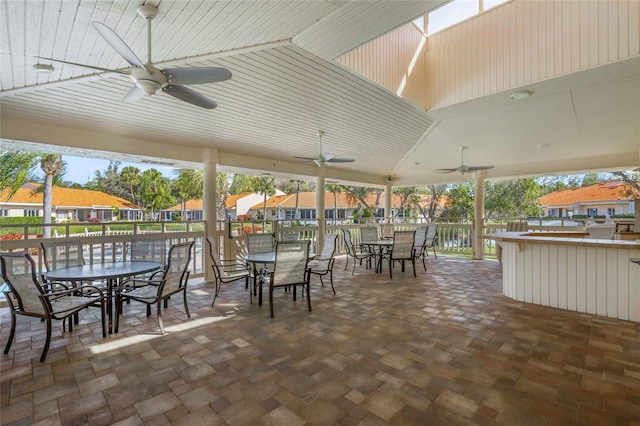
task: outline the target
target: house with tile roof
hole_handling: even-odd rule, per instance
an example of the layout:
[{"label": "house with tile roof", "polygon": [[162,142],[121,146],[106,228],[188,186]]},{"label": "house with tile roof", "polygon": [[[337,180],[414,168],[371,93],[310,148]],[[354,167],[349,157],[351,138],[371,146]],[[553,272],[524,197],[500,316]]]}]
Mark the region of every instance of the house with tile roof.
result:
[{"label": "house with tile roof", "polygon": [[629,195],[634,191],[631,186],[621,181],[610,181],[589,186],[559,190],[540,197],[539,201],[546,215],[552,217],[572,217],[576,215],[583,215],[588,217],[605,216],[611,217],[617,215],[634,213],[634,197]]},{"label": "house with tile roof", "polygon": [[[251,207],[264,199],[262,193],[250,192],[246,192],[241,194],[228,195],[225,202],[226,212],[226,217],[231,220],[237,220],[237,216],[246,214]],[[184,207],[185,220],[203,220],[203,199],[193,199],[187,201]],[[173,220],[178,216],[182,216],[183,204],[178,204],[160,212],[162,220]],[[283,195],[283,191],[277,190],[276,195]]]},{"label": "house with tile roof", "polygon": [[[90,221],[135,220],[142,220],[144,208],[122,198],[98,191],[82,189],[65,188],[54,186],[52,196],[52,213],[56,222],[71,221],[85,222]],[[13,196],[9,198],[9,189],[7,188],[0,192],[0,216],[11,217],[43,216],[43,192],[35,192],[41,184],[35,183],[29,183],[22,186]]]},{"label": "house with tile roof", "polygon": [[[337,193],[325,192],[325,219],[337,219],[351,218],[361,206],[359,202],[348,197],[346,193]],[[267,213],[267,220],[282,220],[295,219],[296,193],[271,197],[266,203]],[[316,192],[300,192],[298,198],[298,219],[303,220],[316,220]],[[393,193],[391,205],[393,217],[404,219],[413,217],[412,209],[401,209],[402,200],[399,195]],[[365,200],[369,206],[378,206],[376,217],[384,217],[383,207],[385,202],[385,194],[369,193]],[[264,210],[264,203],[262,200],[248,211],[254,217],[261,217]],[[422,195],[419,204],[426,206],[430,201],[430,196]],[[444,205],[444,201],[440,204],[440,210]]]}]

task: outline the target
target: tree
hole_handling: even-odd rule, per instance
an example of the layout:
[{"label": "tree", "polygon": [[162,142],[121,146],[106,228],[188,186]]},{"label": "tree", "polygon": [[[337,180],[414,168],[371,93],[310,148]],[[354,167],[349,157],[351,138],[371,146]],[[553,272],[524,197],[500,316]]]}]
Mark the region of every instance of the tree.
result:
[{"label": "tree", "polygon": [[[410,201],[419,211],[422,216],[432,222],[435,218],[437,209],[448,188],[448,184],[434,184],[425,186],[425,191],[419,192],[411,196]],[[425,193],[429,195],[429,202],[426,208],[424,206],[422,197]]]},{"label": "tree", "polygon": [[30,180],[35,180],[32,173],[39,161],[41,154],[23,151],[16,151],[12,150],[4,151],[0,151],[0,189],[9,188],[8,198],[10,199],[22,186]]},{"label": "tree", "polygon": [[247,192],[252,192],[256,191],[256,177],[242,174],[234,174],[232,182],[229,188],[229,194],[236,195],[241,194]]},{"label": "tree", "polygon": [[216,188],[217,192],[216,197],[217,202],[216,209],[217,220],[226,220],[226,199],[228,191],[229,185],[228,180],[228,176],[224,173],[218,172],[216,176]]},{"label": "tree", "polygon": [[[363,215],[366,216],[375,216],[379,205],[381,190],[376,188],[370,188],[358,186],[347,186],[341,185],[342,190],[346,195],[347,199],[353,203],[359,204],[365,211]],[[373,206],[369,205],[366,199],[370,193],[375,193],[375,201]]]},{"label": "tree", "polygon": [[266,203],[268,198],[276,194],[276,188],[274,184],[274,178],[270,177],[260,177],[256,179],[255,192],[262,193],[264,198],[263,213],[263,220],[267,221],[266,220],[266,213],[267,207]]},{"label": "tree", "polygon": [[144,171],[141,176],[141,201],[146,210],[151,213],[151,218],[155,219],[155,212],[167,207],[175,202],[170,193],[170,183],[168,179],[162,176],[160,172],[156,169],[152,168]]},{"label": "tree", "polygon": [[414,186],[409,187],[397,187],[393,189],[393,194],[400,196],[400,201],[399,212],[401,212],[405,209],[411,207],[414,203],[417,198],[419,200],[421,194],[420,187]]},{"label": "tree", "polygon": [[492,181],[485,182],[485,197],[484,201],[485,209],[485,217],[490,218],[506,217],[539,216],[542,212],[538,199],[542,194],[542,190],[534,178]]},{"label": "tree", "polygon": [[451,221],[460,221],[473,218],[474,206],[474,195],[473,186],[467,182],[452,185],[447,192],[448,203],[442,215]]},{"label": "tree", "polygon": [[603,181],[600,177],[598,173],[591,173],[589,174],[585,174],[583,178],[582,179],[581,186],[586,187],[584,186],[589,186],[597,184],[602,182]]},{"label": "tree", "polygon": [[343,186],[339,184],[326,184],[325,186],[327,191],[333,194],[334,202],[334,218],[336,224],[337,222],[338,217],[337,198],[337,194],[342,192]]},{"label": "tree", "polygon": [[97,171],[95,173],[94,179],[91,180],[84,186],[88,189],[104,192],[118,197],[127,198],[130,196],[130,191],[128,187],[121,178],[119,168],[122,162],[112,160],[104,173]]},{"label": "tree", "polygon": [[[52,200],[54,179],[63,174],[65,169],[65,163],[61,160],[61,156],[58,154],[48,154],[41,157],[40,165],[44,173],[43,207],[43,224],[51,224],[52,214]],[[51,234],[51,227],[45,226],[43,230],[43,238],[50,238]]]},{"label": "tree", "polygon": [[181,203],[181,215],[184,221],[186,214],[186,202],[191,199],[198,199],[203,197],[203,183],[204,175],[202,171],[191,169],[180,169],[178,172],[178,178],[172,182],[172,193]]},{"label": "tree", "polygon": [[[56,154],[42,154],[19,151],[3,151],[0,155],[0,183],[2,188],[9,188],[9,199],[17,192],[17,190],[31,179],[33,179],[32,172],[39,163],[44,175],[44,185],[33,192],[43,191],[43,224],[50,224],[52,215],[52,203],[53,187],[61,178],[64,174],[65,168],[65,163],[61,161],[60,155]],[[50,237],[51,227],[44,226],[43,236],[46,238]]]},{"label": "tree", "polygon": [[128,186],[129,190],[130,200],[133,203],[137,203],[136,198],[134,192],[135,187],[140,184],[141,178],[141,174],[140,170],[136,167],[132,166],[124,167],[120,173],[120,179],[122,183]]},{"label": "tree", "polygon": [[625,191],[623,195],[631,199],[640,199],[640,184],[638,181],[640,177],[637,173],[617,172],[613,172],[612,174],[617,177],[621,179],[625,183],[631,187]]}]

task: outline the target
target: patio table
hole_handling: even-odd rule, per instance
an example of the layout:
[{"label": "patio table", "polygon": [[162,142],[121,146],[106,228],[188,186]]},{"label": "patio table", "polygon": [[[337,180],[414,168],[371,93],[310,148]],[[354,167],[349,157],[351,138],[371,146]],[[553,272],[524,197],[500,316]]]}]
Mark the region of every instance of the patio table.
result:
[{"label": "patio table", "polygon": [[372,247],[376,256],[376,273],[382,272],[382,260],[383,254],[385,249],[392,247],[394,242],[393,239],[381,239],[379,240],[369,240],[361,241],[361,244],[370,247]]},{"label": "patio table", "polygon": [[113,334],[113,300],[112,296],[114,284],[122,278],[130,277],[155,271],[161,269],[162,265],[158,262],[148,261],[126,261],[122,262],[109,262],[88,264],[56,269],[46,273],[46,279],[53,281],[91,281],[106,280],[107,286],[108,333]]}]

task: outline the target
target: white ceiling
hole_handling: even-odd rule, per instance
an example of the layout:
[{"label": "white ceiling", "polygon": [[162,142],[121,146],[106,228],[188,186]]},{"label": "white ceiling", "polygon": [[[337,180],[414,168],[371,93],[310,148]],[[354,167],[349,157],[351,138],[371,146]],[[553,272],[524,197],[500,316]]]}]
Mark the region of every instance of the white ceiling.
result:
[{"label": "white ceiling", "polygon": [[160,68],[187,66],[222,66],[233,72],[232,80],[190,87],[218,103],[218,109],[204,110],[161,93],[130,104],[121,100],[133,84],[127,77],[56,62],[53,74],[36,73],[32,67],[40,56],[106,68],[122,68],[128,65],[98,35],[89,22],[99,20],[114,30],[144,62],[147,58],[145,21],[135,13],[142,1],[115,1],[47,2],[3,0],[0,27],[0,110],[2,145],[11,146],[13,141],[38,143],[40,149],[106,158],[153,161],[191,167],[201,160],[201,148],[215,148],[224,170],[254,169],[287,176],[296,175],[315,176],[316,167],[298,163],[292,156],[318,156],[317,130],[324,130],[323,152],[357,159],[354,163],[335,165],[325,170],[328,179],[381,185],[387,176],[404,185],[456,181],[470,176],[434,173],[435,168],[456,167],[460,161],[458,146],[467,145],[465,164],[497,166],[486,173],[491,178],[638,167],[640,132],[640,63],[638,58],[527,86],[534,95],[521,101],[511,101],[504,92],[434,111],[422,110],[338,64],[334,59],[370,40],[403,25],[445,1],[146,1],[160,9],[152,25],[153,63]]}]

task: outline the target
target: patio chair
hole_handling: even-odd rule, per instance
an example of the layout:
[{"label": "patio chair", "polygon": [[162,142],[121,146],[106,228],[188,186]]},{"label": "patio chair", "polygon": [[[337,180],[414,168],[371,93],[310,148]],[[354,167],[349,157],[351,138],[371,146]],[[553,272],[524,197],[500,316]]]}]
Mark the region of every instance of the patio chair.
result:
[{"label": "patio chair", "polygon": [[[256,234],[247,234],[247,252],[250,254],[254,254],[270,252],[274,252],[275,235],[270,233],[260,233]],[[254,285],[253,291],[255,296],[257,289],[257,282],[261,275],[264,275],[269,273],[268,265],[261,263],[254,263],[248,265]]]},{"label": "patio chair", "polygon": [[[296,301],[296,289],[297,285],[302,285],[306,290],[308,311],[311,311],[310,292],[309,284],[310,282],[310,275],[308,265],[308,258],[310,241],[306,240],[300,241],[281,241],[276,244],[275,258],[275,262],[269,278],[269,291],[270,317],[274,318],[273,292],[276,287],[283,287],[287,288],[293,285],[293,300]],[[260,282],[260,299],[262,296],[263,279]]]},{"label": "patio chair", "polygon": [[282,232],[284,233],[280,233],[280,237],[279,241],[295,241],[299,240],[299,233],[295,232]]},{"label": "patio chair", "polygon": [[[122,314],[123,302],[130,301],[137,301],[145,304],[149,307],[155,303],[157,307],[157,319],[161,334],[165,333],[161,313],[161,303],[172,295],[182,292],[184,306],[187,317],[191,318],[187,302],[187,284],[190,273],[189,269],[194,241],[182,243],[175,244],[169,249],[168,262],[160,279],[150,279],[146,280],[136,279],[125,280],[119,285],[115,295],[116,309],[115,332],[118,332],[120,315]],[[147,282],[147,285],[130,290],[132,281]],[[146,313],[149,317],[149,308]]]},{"label": "patio chair", "polygon": [[319,276],[321,284],[324,287],[322,276],[329,275],[333,292],[336,293],[333,282],[332,272],[335,259],[334,256],[338,234],[326,233],[324,239],[324,246],[322,252],[312,260],[308,264],[311,273]]},{"label": "patio chair", "polygon": [[423,266],[426,272],[426,261],[425,263],[426,255],[425,253],[426,249],[426,239],[428,230],[428,226],[424,226],[416,228],[414,242],[414,255],[417,260],[422,259]]},{"label": "patio chair", "polygon": [[436,250],[437,240],[437,233],[438,225],[434,224],[430,224],[427,231],[424,251],[425,255],[428,255],[428,249],[432,247],[435,258],[437,258]]},{"label": "patio chair", "polygon": [[401,262],[403,273],[405,269],[405,262],[409,260],[412,262],[414,278],[416,277],[415,264],[415,252],[414,248],[415,230],[411,231],[394,231],[394,240],[393,245],[387,256],[389,260],[389,268],[390,278],[392,278],[392,270],[395,262]]},{"label": "patio chair", "polygon": [[390,223],[388,224],[381,224],[381,237],[384,239],[389,239],[393,238],[394,234],[394,225]]},{"label": "patio chair", "polygon": [[[130,254],[129,259],[132,261],[154,261],[164,265],[166,264],[167,241],[164,236],[150,235],[146,236],[135,236],[131,237],[130,246]],[[153,273],[152,276],[162,274],[162,269]]]},{"label": "patio chair", "polygon": [[365,226],[367,227],[360,228],[361,236],[361,241],[375,241],[380,239],[380,238],[377,226]]},{"label": "patio chair", "polygon": [[355,266],[358,261],[361,265],[363,260],[365,260],[368,267],[372,266],[371,265],[371,260],[375,257],[375,253],[369,251],[368,249],[364,251],[358,251],[355,247],[352,241],[351,232],[347,229],[342,229],[345,245],[347,252],[347,261],[345,265],[345,270],[348,268],[349,258],[353,258],[354,264],[352,274],[355,272]]},{"label": "patio chair", "polygon": [[[245,280],[245,288],[248,288],[248,282],[251,274],[246,264],[237,259],[221,259],[218,254],[216,242],[213,237],[207,237],[206,240],[212,264],[212,268],[215,276],[215,292],[211,306],[213,306],[223,284],[229,283],[243,279]],[[252,292],[249,290],[250,298],[250,302],[252,302]]]},{"label": "patio chair", "polygon": [[[71,240],[67,241],[40,242],[42,248],[45,267],[47,271],[51,271],[62,268],[85,265],[85,260],[83,254],[83,243],[79,240]],[[43,275],[43,282],[46,281],[44,274]]]},{"label": "patio chair", "polygon": [[[505,232],[524,232],[528,231],[528,223],[523,221],[524,222],[517,222],[513,221],[511,222],[507,222]],[[496,244],[496,257],[502,265],[503,252],[502,247]]]},{"label": "patio chair", "polygon": [[29,253],[0,253],[0,259],[3,278],[10,290],[4,292],[11,314],[11,328],[8,340],[4,350],[5,355],[9,351],[15,336],[16,322],[17,315],[21,315],[41,318],[46,324],[46,338],[40,361],[44,362],[48,353],[51,337],[51,320],[63,320],[69,318],[69,328],[72,332],[71,317],[84,309],[96,306],[100,307],[103,337],[107,337],[105,317],[105,300],[101,291],[91,286],[68,288],[63,283],[48,282],[41,286],[37,279],[35,263]]}]

